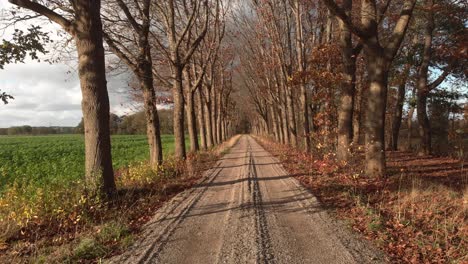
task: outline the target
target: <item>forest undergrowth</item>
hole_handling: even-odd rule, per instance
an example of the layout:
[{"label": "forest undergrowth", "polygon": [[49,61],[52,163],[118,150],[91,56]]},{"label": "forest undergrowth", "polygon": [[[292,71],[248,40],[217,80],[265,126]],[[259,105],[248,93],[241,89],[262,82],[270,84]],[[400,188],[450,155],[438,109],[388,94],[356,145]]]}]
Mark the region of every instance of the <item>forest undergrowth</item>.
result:
[{"label": "forest undergrowth", "polygon": [[468,263],[468,234],[467,223],[468,201],[468,171],[465,162],[451,158],[426,156],[420,157],[408,152],[387,152],[387,164],[388,168],[386,178],[367,178],[363,172],[363,153],[357,152],[348,164],[338,164],[333,155],[325,154],[319,159],[303,152],[264,138],[258,138],[262,145],[279,159],[290,174],[295,176],[300,182],[314,193],[322,204],[340,219],[345,221],[356,231],[385,251],[391,263]]}]

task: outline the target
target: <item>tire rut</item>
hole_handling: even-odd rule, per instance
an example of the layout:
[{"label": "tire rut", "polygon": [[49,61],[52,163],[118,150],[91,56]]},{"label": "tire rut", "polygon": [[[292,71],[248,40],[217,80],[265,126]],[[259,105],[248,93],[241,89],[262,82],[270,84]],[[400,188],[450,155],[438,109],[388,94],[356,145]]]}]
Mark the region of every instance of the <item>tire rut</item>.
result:
[{"label": "tire rut", "polygon": [[222,264],[247,263],[277,264],[332,263],[380,263],[380,258],[373,247],[359,241],[342,226],[334,220],[322,209],[314,196],[304,188],[284,170],[277,160],[249,136],[243,136],[228,154],[217,162],[216,166],[207,172],[205,177],[197,186],[178,195],[157,211],[154,218],[144,228],[142,238],[124,254],[109,261],[113,263],[180,263],[201,264],[218,263]]},{"label": "tire rut", "polygon": [[257,263],[276,263],[271,245],[271,238],[270,233],[268,227],[268,223],[265,211],[263,207],[263,199],[257,175],[257,168],[255,165],[255,161],[253,157],[250,142],[249,144],[248,149],[249,157],[249,164],[248,168],[249,174],[248,173],[249,185],[249,193],[251,194],[252,206],[254,211],[256,227],[257,258]]},{"label": "tire rut", "polygon": [[[206,183],[206,186],[202,188],[193,188],[188,191],[182,193],[173,198],[157,212],[152,221],[148,222],[145,226],[147,231],[143,235],[146,239],[140,243],[133,245],[128,252],[108,262],[111,263],[136,263],[140,264],[147,263],[153,263],[148,260],[159,258],[158,255],[178,226],[184,219],[190,210],[200,199],[210,184],[213,182],[220,172],[219,164],[216,164],[216,166],[207,172],[208,176],[198,184],[202,184]],[[158,225],[159,228],[149,228],[156,223],[162,223],[166,223],[162,225]],[[128,254],[129,252],[133,252],[132,248],[138,249],[136,255]],[[170,218],[170,216],[175,214],[177,216]],[[148,244],[144,243],[145,241],[150,243]]]}]

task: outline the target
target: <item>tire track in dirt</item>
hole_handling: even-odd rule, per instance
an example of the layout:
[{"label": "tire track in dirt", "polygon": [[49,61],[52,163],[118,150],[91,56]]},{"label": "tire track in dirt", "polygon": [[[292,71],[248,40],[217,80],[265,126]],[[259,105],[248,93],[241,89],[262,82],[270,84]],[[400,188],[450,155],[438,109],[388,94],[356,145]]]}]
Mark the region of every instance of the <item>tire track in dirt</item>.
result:
[{"label": "tire track in dirt", "polygon": [[111,260],[111,263],[178,263],[196,264],[215,263],[272,263],[276,264],[313,263],[377,263],[382,262],[379,254],[374,252],[374,248],[358,239],[339,223],[331,219],[320,206],[315,197],[284,171],[281,165],[250,136],[243,136],[231,150],[206,175],[205,179],[195,187],[178,195],[156,212],[154,219],[147,224],[142,238],[124,254]]},{"label": "tire track in dirt", "polygon": [[249,185],[249,189],[252,197],[253,209],[255,213],[256,231],[257,255],[257,263],[276,263],[274,260],[274,255],[271,246],[271,239],[267,219],[263,205],[263,199],[262,194],[258,180],[257,173],[257,168],[255,165],[255,161],[252,155],[251,147],[249,142]]},{"label": "tire track in dirt", "polygon": [[[124,254],[109,262],[112,263],[148,263],[148,260],[156,258],[162,247],[164,247],[171,236],[174,232],[178,225],[182,222],[189,211],[197,202],[201,198],[207,187],[201,189],[194,188],[180,194],[173,198],[155,214],[153,220],[146,224],[144,228],[148,232],[144,232],[143,237],[150,238],[133,246],[132,248],[138,248],[137,254]],[[212,183],[221,170],[217,164],[214,168],[208,171],[208,176],[200,183]],[[151,228],[155,223],[162,223],[156,229]]]}]

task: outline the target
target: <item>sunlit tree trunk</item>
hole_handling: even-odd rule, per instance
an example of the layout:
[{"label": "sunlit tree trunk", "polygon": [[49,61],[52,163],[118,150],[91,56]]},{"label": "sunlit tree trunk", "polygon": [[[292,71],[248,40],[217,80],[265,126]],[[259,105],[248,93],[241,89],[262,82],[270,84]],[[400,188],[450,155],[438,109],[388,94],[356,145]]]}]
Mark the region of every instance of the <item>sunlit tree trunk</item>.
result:
[{"label": "sunlit tree trunk", "polygon": [[[432,52],[432,43],[434,27],[434,15],[432,10],[428,10],[426,16],[424,38],[424,45],[421,64],[418,71],[417,90],[417,114],[420,138],[421,140],[421,146],[418,155],[430,155],[432,151],[430,122],[427,113],[427,98],[430,92],[428,82],[429,68]],[[433,8],[433,0],[427,0],[428,8]]]},{"label": "sunlit tree trunk", "polygon": [[[351,32],[345,23],[339,18],[340,38],[339,40],[342,54],[344,72],[343,70],[344,80],[341,92],[338,113],[338,133],[337,156],[338,161],[347,161],[350,156],[350,145],[353,135],[353,113],[355,94],[356,70],[356,55],[353,49]],[[343,7],[350,16],[352,4],[351,0],[345,0]]]},{"label": "sunlit tree trunk", "polygon": [[356,87],[357,87],[355,95],[355,99],[353,117],[353,145],[357,145],[361,144],[360,138],[361,132],[362,107],[363,97],[363,92],[364,86],[362,78],[362,73],[361,75],[358,82]]},{"label": "sunlit tree trunk", "polygon": [[82,107],[84,120],[85,138],[85,153],[86,175],[87,181],[93,192],[98,189],[107,196],[112,195],[116,188],[114,178],[112,163],[109,121],[109,115],[110,109],[105,69],[105,63],[102,32],[102,26],[100,18],[100,1],[77,1],[77,10],[80,19],[75,22],[79,33],[75,35],[75,39],[79,61],[79,72],[82,95]]},{"label": "sunlit tree trunk", "polygon": [[[298,70],[301,74],[305,72],[304,49],[303,36],[302,7],[299,0],[295,0],[295,11],[296,33],[296,46],[297,56]],[[300,86],[300,97],[302,124],[303,133],[304,141],[304,150],[310,153],[311,147],[310,133],[309,126],[308,99],[305,81],[301,79]]]},{"label": "sunlit tree trunk", "polygon": [[407,77],[409,73],[409,63],[405,68],[402,79],[398,86],[397,100],[395,110],[395,112],[393,116],[392,125],[391,146],[390,145],[391,150],[396,151],[398,150],[399,134],[402,121],[403,113],[403,108],[405,99],[406,87],[406,83]]},{"label": "sunlit tree trunk", "polygon": [[190,151],[195,152],[199,150],[198,136],[196,122],[195,107],[194,96],[194,91],[192,91],[192,83],[189,69],[188,67],[184,69],[184,78],[186,81],[186,109],[187,121],[190,143]]},{"label": "sunlit tree trunk", "polygon": [[382,177],[385,173],[385,141],[384,137],[385,127],[385,118],[388,76],[387,63],[384,57],[383,50],[378,47],[372,47],[368,45],[364,45],[364,51],[366,55],[370,86],[369,91],[368,104],[365,125],[366,123],[366,174],[371,176]]},{"label": "sunlit tree trunk", "polygon": [[211,90],[209,90],[213,88],[206,88],[204,93],[205,97],[203,100],[204,101],[203,105],[204,109],[204,115],[206,136],[206,140],[207,148],[211,148],[214,144],[213,139],[211,116],[211,106],[212,102],[210,98]]},{"label": "sunlit tree trunk", "polygon": [[174,119],[174,128],[175,150],[175,156],[181,159],[185,159],[186,157],[185,141],[184,124],[184,101],[183,90],[182,75],[183,67],[176,64],[174,68],[175,71],[174,76],[173,90],[174,106],[173,121]]},{"label": "sunlit tree trunk", "polygon": [[197,113],[199,127],[200,133],[200,141],[201,147],[203,150],[207,150],[207,138],[205,122],[204,104],[203,101],[201,94],[201,86],[200,88],[196,90],[196,95],[197,101],[196,99],[197,104],[197,108],[198,114]]}]

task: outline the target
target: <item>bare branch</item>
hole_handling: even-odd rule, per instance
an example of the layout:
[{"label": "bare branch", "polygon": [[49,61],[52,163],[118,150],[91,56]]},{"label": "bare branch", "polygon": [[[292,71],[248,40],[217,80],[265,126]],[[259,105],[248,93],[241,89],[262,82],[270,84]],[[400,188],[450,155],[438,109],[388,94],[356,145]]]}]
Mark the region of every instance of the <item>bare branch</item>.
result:
[{"label": "bare branch", "polygon": [[74,24],[59,14],[48,8],[47,7],[36,2],[33,2],[29,0],[9,0],[10,3],[16,5],[20,7],[25,8],[40,14],[46,17],[52,21],[58,24],[67,32],[72,35],[75,35],[76,31]]}]

